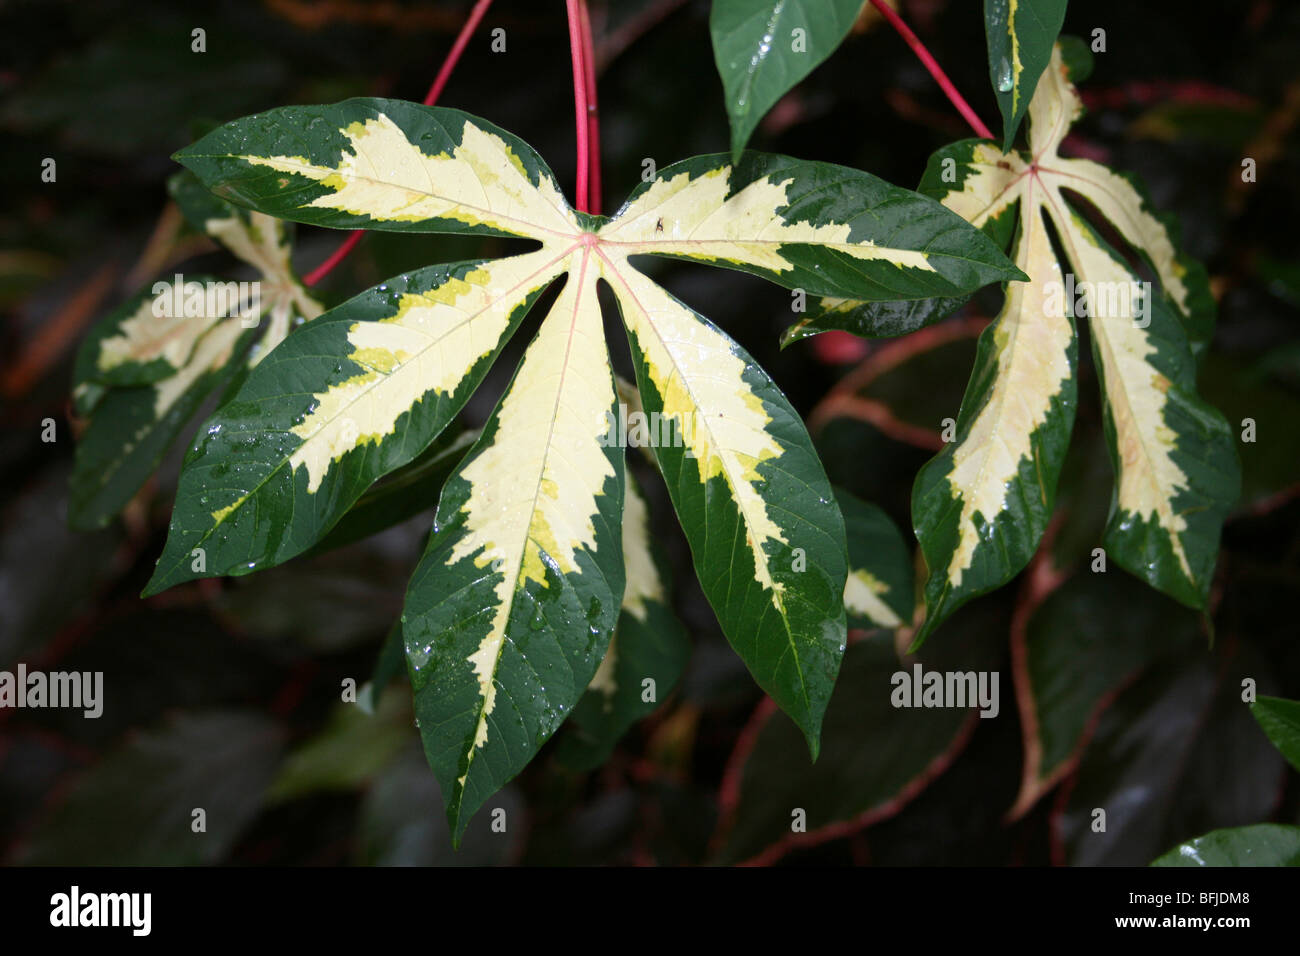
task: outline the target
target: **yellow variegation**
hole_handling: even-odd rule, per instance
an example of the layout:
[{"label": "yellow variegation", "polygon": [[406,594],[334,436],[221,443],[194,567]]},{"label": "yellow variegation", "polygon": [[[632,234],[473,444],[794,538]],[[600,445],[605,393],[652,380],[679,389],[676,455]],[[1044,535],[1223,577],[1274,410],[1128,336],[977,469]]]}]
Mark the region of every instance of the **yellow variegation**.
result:
[{"label": "yellow variegation", "polygon": [[721,476],[731,490],[747,528],[746,545],[753,557],[756,578],[779,606],[782,585],[773,579],[765,545],[770,542],[788,543],[784,534],[772,518],[762,488],[764,481],[756,469],[759,463],[779,456],[783,451],[767,428],[771,420],[759,399],[744,379],[745,365],[727,339],[702,322],[655,283],[629,267],[618,256],[602,253],[602,272],[610,282],[621,305],[625,321],[643,351],[650,376],[663,399],[663,416],[673,421],[699,467],[702,481]]},{"label": "yellow variegation", "polygon": [[1089,200],[1103,217],[1115,226],[1128,242],[1146,252],[1155,268],[1163,290],[1171,297],[1181,313],[1188,314],[1194,310],[1190,291],[1186,282],[1186,268],[1179,260],[1178,253],[1166,226],[1147,209],[1144,198],[1128,179],[1091,160],[1061,158],[1056,160],[1054,188],[1076,191]]},{"label": "yellow variegation", "polygon": [[[77,526],[101,526],[128,502],[207,395],[223,383],[238,379],[282,342],[294,326],[319,315],[323,308],[304,288],[292,271],[289,236],[282,221],[260,212],[243,212],[209,195],[186,173],[171,179],[168,186],[187,220],[258,272],[253,282],[224,280],[192,274],[153,284],[150,295],[138,294],[137,303],[108,316],[78,355],[75,398],[90,420],[78,446],[70,519]],[[265,325],[255,343],[250,329],[260,321]]]},{"label": "yellow variegation", "polygon": [[1021,56],[1019,35],[1015,27],[1017,16],[1019,12],[1019,0],[1008,0],[1008,11],[1006,29],[1010,45],[1011,55],[1010,59],[1012,90],[1012,112],[1018,112],[1023,94],[1022,87],[1022,78],[1024,67]]},{"label": "yellow variegation", "polygon": [[[1182,541],[1188,523],[1173,502],[1178,494],[1188,488],[1187,476],[1173,458],[1179,436],[1165,423],[1170,380],[1152,365],[1158,347],[1148,332],[1130,317],[1139,310],[1131,307],[1121,315],[1093,314],[1090,326],[1104,373],[1104,386],[1115,429],[1119,468],[1117,502],[1120,511],[1155,522],[1166,532],[1177,563],[1189,580],[1194,578]],[[1096,243],[1089,227],[1075,216],[1074,228],[1062,231],[1064,245],[1080,281],[1128,289],[1135,298],[1142,295],[1130,271]]]},{"label": "yellow variegation", "polygon": [[562,195],[549,181],[535,187],[518,159],[501,138],[470,123],[465,124],[463,138],[452,154],[428,155],[410,142],[403,130],[384,113],[341,130],[349,143],[336,167],[317,166],[302,156],[241,156],[246,162],[313,179],[332,191],[309,202],[310,206],[334,209],[379,220],[417,222],[441,217],[539,239],[577,233],[578,226]]},{"label": "yellow variegation", "polygon": [[[589,688],[614,703],[620,721],[644,710],[617,685],[620,666],[644,667],[674,681],[685,656],[665,632],[664,584],[650,546],[642,498],[625,485],[622,445],[610,448],[610,417],[618,402],[596,291],[599,279],[611,286],[629,332],[641,395],[682,442],[653,450],[684,526],[704,588],[727,634],[758,680],[802,727],[813,750],[843,649],[846,560],[842,517],[802,422],[772,381],[737,344],[628,263],[631,256],[655,254],[726,263],[820,295],[855,293],[870,299],[962,294],[1014,271],[990,242],[934,202],[853,170],[760,154],[687,160],[643,188],[609,221],[571,211],[541,159],[510,134],[460,113],[370,98],[323,107],[292,107],[223,127],[177,155],[220,195],[262,211],[326,227],[512,236],[536,240],[541,248],[511,258],[419,270],[355,298],[287,342],[274,361],[258,367],[186,467],[195,475],[240,464],[239,483],[206,493],[182,480],[184,506],[151,589],[192,578],[185,555],[206,546],[209,573],[243,572],[309,548],[374,479],[409,461],[456,415],[533,300],[557,277],[565,282],[496,410],[442,492],[433,537],[408,590],[403,632],[428,758],[442,782],[456,835],[484,800],[527,762]],[[269,450],[246,469],[240,449],[255,426]],[[622,648],[609,645],[620,617],[639,637]],[[266,264],[276,251],[252,241],[243,253]],[[275,429],[253,422],[253,409],[274,408]],[[289,393],[273,379],[276,366],[299,387]]]},{"label": "yellow variegation", "polygon": [[664,598],[663,584],[651,553],[649,515],[645,501],[629,476],[625,488],[622,534],[623,552],[626,583],[621,609],[643,622],[647,617],[647,602],[662,602]]},{"label": "yellow variegation", "polygon": [[1066,0],[983,0],[990,75],[1004,126],[1001,146],[1009,152],[1027,105],[1032,109],[1032,95],[1048,62],[1062,25],[1066,7]]},{"label": "yellow variegation", "polygon": [[519,301],[554,280],[566,267],[565,257],[546,250],[490,262],[433,290],[403,295],[394,315],[380,322],[355,322],[347,335],[352,351],[347,357],[366,370],[315,395],[315,407],[292,431],[304,441],[291,456],[292,467],[305,466],[309,475],[308,491],[315,491],[333,463],[350,450],[393,434],[399,418],[430,390],[444,394],[454,392],[470,369],[497,350]]},{"label": "yellow variegation", "polygon": [[880,260],[925,271],[935,271],[925,252],[876,246],[873,242],[850,241],[850,225],[840,223],[787,222],[778,214],[788,203],[787,190],[793,179],[760,178],[730,195],[732,168],[726,164],[693,177],[685,171],[670,178],[658,180],[624,208],[617,218],[598,232],[602,245],[612,247],[616,255],[619,246],[634,245],[638,254],[656,253],[746,264],[775,272],[787,271],[793,266],[781,253],[781,245],[812,243],[864,260]]},{"label": "yellow variegation", "polygon": [[[1057,48],[1029,106],[1029,153],[1000,155],[990,143],[960,144],[938,155],[965,156],[961,179],[951,188],[936,179],[933,159],[926,180],[947,206],[982,227],[1015,203],[1019,209],[1015,259],[1030,281],[1009,284],[1002,312],[981,339],[977,368],[959,417],[957,441],[922,470],[913,498],[913,518],[931,574],[926,586],[928,615],[918,641],[966,599],[1003,583],[1027,563],[1050,516],[1055,485],[1073,418],[1074,311],[1087,318],[1105,397],[1106,424],[1117,474],[1115,504],[1105,541],[1118,562],[1185,603],[1203,606],[1222,519],[1235,495],[1237,470],[1231,436],[1221,417],[1195,396],[1190,336],[1199,320],[1186,264],[1168,231],[1130,181],[1090,161],[1060,157],[1058,148],[1083,108]],[[1069,204],[1070,193],[1081,195],[1151,262],[1177,315],[1145,285]],[[1043,217],[1049,218],[1069,265],[1068,276],[1055,254]],[[1195,477],[1183,462],[1195,462]]]},{"label": "yellow variegation", "polygon": [[186,315],[174,306],[185,304],[169,294],[144,300],[133,314],[122,322],[114,335],[106,337],[101,341],[97,364],[98,371],[107,373],[128,363],[146,363],[159,359],[178,370],[189,360],[198,342],[213,324],[223,316],[213,307],[218,295],[209,289],[201,316]]},{"label": "yellow variegation", "polygon": [[239,322],[227,319],[216,324],[196,345],[189,361],[174,374],[155,384],[154,412],[155,418],[162,418],[200,377],[212,370],[222,368],[228,364],[235,346],[243,332]]},{"label": "yellow variegation", "polygon": [[[625,483],[622,534],[622,544],[626,583],[620,611],[643,623],[648,621],[647,602],[664,602],[663,584],[651,553],[649,519],[646,503],[629,473]],[[619,658],[618,633],[611,638],[606,654],[587,688],[603,696],[605,709],[612,709],[614,696],[618,690],[617,674]]]},{"label": "yellow variegation", "polygon": [[311,296],[297,279],[290,264],[291,248],[287,240],[283,221],[253,210],[246,221],[241,215],[207,220],[204,231],[224,245],[239,258],[256,268],[259,273],[260,306],[267,318],[267,325],[257,347],[250,355],[249,364],[255,365],[288,335],[295,316],[305,321],[317,317],[323,310],[321,304]]},{"label": "yellow variegation", "polygon": [[978,143],[973,147],[972,168],[962,183],[962,188],[945,196],[943,204],[978,228],[983,228],[990,220],[998,218],[1017,201],[1020,193],[1020,185],[1029,170],[1028,165],[1016,154],[1003,155],[991,143]]},{"label": "yellow variegation", "polygon": [[614,403],[614,388],[596,293],[597,270],[588,251],[575,252],[568,282],[544,322],[498,412],[496,439],[460,472],[471,488],[463,509],[466,531],[451,551],[451,562],[470,556],[479,567],[490,567],[499,577],[490,629],[469,661],[480,683],[482,701],[474,738],[476,747],[485,746],[496,697],[496,670],[516,594],[529,580],[546,587],[548,563],[562,574],[577,573],[576,550],[596,548],[594,520],[605,480],[616,476],[602,448],[608,410]]},{"label": "yellow variegation", "polygon": [[1039,175],[1052,172],[1042,168],[1048,163],[1059,159],[1059,148],[1072,124],[1078,120],[1084,111],[1082,101],[1068,76],[1067,68],[1058,47],[1054,49],[1051,60],[1039,80],[1036,92],[1028,107],[1030,155]]},{"label": "yellow variegation", "polygon": [[861,615],[880,627],[898,627],[903,623],[898,614],[881,598],[890,591],[889,586],[864,569],[852,569],[848,575],[844,599],[846,610],[851,614]]},{"label": "yellow variegation", "polygon": [[1065,314],[1061,297],[1049,295],[1049,285],[1063,281],[1031,183],[1023,193],[1016,264],[1031,277],[1030,282],[1009,284],[1004,306],[991,331],[996,355],[996,372],[990,393],[954,451],[949,480],[953,495],[961,504],[956,546],[946,569],[949,586],[959,588],[978,548],[987,541],[975,519],[978,514],[986,524],[1006,510],[1006,496],[1017,478],[1022,460],[1035,458],[1030,438],[1045,424],[1052,409],[1052,401],[1073,374],[1070,353],[1075,331]]}]

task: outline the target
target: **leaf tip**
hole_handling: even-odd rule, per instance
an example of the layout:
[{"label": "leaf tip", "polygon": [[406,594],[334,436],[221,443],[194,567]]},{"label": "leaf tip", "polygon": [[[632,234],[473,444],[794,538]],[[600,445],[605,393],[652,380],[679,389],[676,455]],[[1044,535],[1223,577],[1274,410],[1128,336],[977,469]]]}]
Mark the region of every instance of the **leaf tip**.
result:
[{"label": "leaf tip", "polygon": [[908,644],[906,651],[909,655],[918,652],[940,621],[928,614],[926,619],[917,626],[911,640]]},{"label": "leaf tip", "polygon": [[820,752],[820,721],[818,721],[818,726],[814,729],[804,729],[805,737],[809,750],[811,762],[815,764],[817,762]]},{"label": "leaf tip", "polygon": [[779,349],[784,350],[791,345],[806,338],[816,335],[820,330],[810,328],[811,320],[804,319],[788,327],[781,335],[779,341]]},{"label": "leaf tip", "polygon": [[167,590],[178,582],[170,580],[170,574],[165,574],[161,568],[156,566],[149,580],[140,594],[141,599],[152,597]]}]

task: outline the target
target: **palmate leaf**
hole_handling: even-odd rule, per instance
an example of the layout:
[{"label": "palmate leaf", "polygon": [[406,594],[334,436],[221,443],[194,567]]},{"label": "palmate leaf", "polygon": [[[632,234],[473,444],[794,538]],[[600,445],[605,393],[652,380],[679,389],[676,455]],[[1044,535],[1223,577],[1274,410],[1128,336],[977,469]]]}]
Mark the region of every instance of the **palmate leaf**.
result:
[{"label": "palmate leaf", "polygon": [[[126,505],[145,482],[207,396],[238,372],[237,357],[245,353],[255,332],[242,328],[240,321],[217,317],[217,323],[198,338],[178,369],[153,383],[124,387],[107,387],[84,379],[79,390],[102,390],[95,400],[87,425],[78,441],[69,494],[69,524],[76,529],[90,529],[103,526]],[[153,296],[147,291],[132,300],[115,314],[135,314],[142,309],[151,319]],[[182,318],[188,329],[200,324],[205,317]]]},{"label": "palmate leaf", "polygon": [[[149,289],[143,289],[95,325],[79,349],[74,374],[77,384],[94,383],[106,386],[131,386],[150,385],[175,375],[188,366],[198,344],[212,328],[226,317],[226,300],[212,294],[194,299],[188,315],[184,298],[178,301],[170,294],[156,294]],[[217,280],[213,275],[189,276],[187,281],[200,282],[210,289]]]},{"label": "palmate leaf", "polygon": [[611,264],[605,275],[612,285],[629,332],[640,393],[646,411],[676,425],[682,441],[656,444],[655,453],[694,556],[698,577],[733,647],[742,656],[759,685],[782,706],[805,732],[815,755],[821,716],[834,683],[844,644],[843,584],[846,573],[843,523],[803,422],[772,381],[734,341],[638,272]]},{"label": "palmate leaf", "polygon": [[332,106],[283,108],[226,125],[177,155],[215,192],[266,214],[332,227],[514,236],[541,246],[501,260],[430,267],[391,280],[338,307],[286,340],[205,427],[186,461],[169,538],[148,593],[203,575],[245,573],[300,554],[330,530],[372,482],[418,456],[458,412],[540,292],[563,275],[563,285],[497,408],[443,490],[429,547],[408,588],[404,634],[426,754],[442,784],[453,832],[535,753],[575,706],[598,672],[627,594],[621,539],[625,480],[621,443],[609,440],[617,401],[596,292],[599,279],[611,286],[627,327],[645,410],[663,425],[653,449],[722,628],[761,684],[798,722],[813,748],[844,644],[845,545],[842,518],[802,422],[767,375],[733,341],[628,264],[630,255],[653,254],[729,266],[816,294],[887,300],[901,289],[956,296],[1017,273],[991,243],[953,257],[948,232],[978,233],[937,203],[850,169],[747,152],[734,167],[725,157],[700,157],[666,167],[609,221],[572,212],[543,161],[522,140],[462,112],[381,99],[354,99]]},{"label": "palmate leaf", "polygon": [[845,38],[863,6],[864,0],[714,0],[710,12],[710,29],[715,60],[723,82],[731,134],[733,157],[738,157],[765,114],[778,100],[831,54]]},{"label": "palmate leaf", "polygon": [[[290,265],[290,239],[281,220],[234,207],[213,196],[185,171],[170,180],[169,189],[188,221],[258,271],[258,315],[242,315],[254,307],[239,297],[243,290],[236,284],[205,275],[166,278],[144,290],[102,320],[80,346],[74,371],[76,411],[89,419],[79,441],[70,492],[69,522],[76,528],[93,528],[105,524],[130,501],[209,394],[237,380],[288,334],[293,325],[320,314],[322,308],[299,284]],[[190,282],[203,286],[204,294],[192,296],[185,291]]]},{"label": "palmate leaf", "polygon": [[[1058,47],[1028,109],[1030,152],[1003,154],[988,142],[967,141],[947,147],[932,158],[920,188],[993,236],[1016,224],[1013,253],[1030,282],[1009,286],[1002,312],[981,338],[979,357],[958,417],[956,439],[922,470],[913,492],[913,521],[929,568],[926,621],[916,637],[921,641],[960,604],[1009,580],[1029,562],[1050,516],[1074,414],[1077,343],[1072,314],[1087,320],[1102,391],[1106,435],[1118,482],[1103,544],[1119,565],[1190,607],[1205,608],[1223,520],[1239,492],[1239,466],[1231,432],[1223,417],[1196,395],[1194,344],[1206,342],[1214,318],[1204,272],[1178,251],[1170,228],[1152,213],[1130,181],[1089,161],[1059,157],[1058,146],[1082,109]],[[1148,289],[1075,207],[1078,196],[1103,217],[1141,254],[1159,280],[1159,290]],[[1050,223],[1065,257],[1058,263],[1045,223]]]},{"label": "palmate leaf", "polygon": [[1066,12],[1067,0],[984,0],[984,14],[990,76],[1003,120],[1003,152],[1010,151],[1020,124],[1032,99],[1040,76],[1050,61]]},{"label": "palmate leaf", "polygon": [[426,754],[448,793],[448,815],[457,834],[478,807],[526,764],[535,748],[553,733],[589,683],[605,653],[618,615],[625,582],[620,540],[624,478],[622,448],[601,441],[608,416],[616,408],[615,391],[595,296],[597,272],[586,251],[574,254],[581,260],[530,346],[511,385],[466,460],[444,489],[430,544],[408,587],[404,624],[418,719],[425,734]]}]

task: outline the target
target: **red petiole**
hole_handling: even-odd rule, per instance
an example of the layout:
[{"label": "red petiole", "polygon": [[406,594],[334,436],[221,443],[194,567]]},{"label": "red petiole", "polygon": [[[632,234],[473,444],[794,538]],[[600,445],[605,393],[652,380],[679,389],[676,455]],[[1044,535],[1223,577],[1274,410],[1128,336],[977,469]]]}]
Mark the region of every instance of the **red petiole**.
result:
[{"label": "red petiole", "polygon": [[873,5],[908,44],[938,84],[953,105],[980,138],[993,139],[993,133],[980,119],[961,95],[922,42],[891,6],[884,0],[870,0]]}]

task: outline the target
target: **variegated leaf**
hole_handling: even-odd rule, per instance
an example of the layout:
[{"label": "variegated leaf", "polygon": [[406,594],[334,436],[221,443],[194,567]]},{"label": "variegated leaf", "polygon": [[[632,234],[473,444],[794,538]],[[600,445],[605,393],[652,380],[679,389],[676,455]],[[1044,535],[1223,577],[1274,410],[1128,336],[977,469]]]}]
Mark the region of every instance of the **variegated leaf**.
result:
[{"label": "variegated leaf", "polygon": [[758,682],[804,731],[815,754],[822,715],[844,650],[845,622],[842,600],[846,561],[842,519],[802,421],[770,379],[736,343],[625,262],[606,254],[601,266],[617,297],[631,342],[644,409],[669,425],[670,438],[661,433],[653,447],[694,556],[697,576],[729,640]]},{"label": "variegated leaf", "polygon": [[233,294],[214,277],[204,276],[187,280],[196,283],[193,294],[176,296],[173,284],[162,281],[142,291],[95,326],[80,347],[74,375],[78,383],[95,383],[113,386],[134,386],[147,385],[175,375],[187,366],[199,342],[214,325],[228,316],[231,306],[239,304],[238,283],[231,283]]},{"label": "variegated leaf", "polygon": [[836,489],[835,494],[844,518],[848,544],[849,568],[844,600],[849,625],[857,627],[896,628],[911,622],[914,603],[912,559],[899,530],[882,509],[858,499],[841,489]]},{"label": "variegated leaf", "polygon": [[[194,316],[181,321],[208,329],[196,341],[179,370],[150,384],[107,388],[90,411],[90,418],[77,443],[75,463],[70,483],[69,524],[76,529],[102,527],[129,502],[156,467],[206,397],[236,372],[231,359],[246,352],[254,333],[226,317]],[[148,308],[154,297],[147,292],[123,306],[119,314],[135,314]],[[82,356],[97,354],[96,344],[91,341],[79,357],[79,365],[93,360]],[[84,382],[82,388],[102,388],[94,382]]]},{"label": "variegated leaf", "polygon": [[[1206,336],[1212,317],[1203,270],[1177,249],[1169,226],[1152,213],[1134,184],[1094,163],[1059,157],[1059,145],[1083,109],[1058,47],[1028,108],[1030,154],[999,155],[992,144],[960,143],[933,159],[921,188],[990,233],[1003,229],[1010,208],[1018,208],[1017,263],[1030,275],[1030,283],[1009,285],[1004,311],[981,339],[979,358],[957,424],[957,440],[922,470],[913,493],[914,522],[929,568],[926,623],[917,635],[920,641],[965,599],[1006,581],[1028,562],[1046,525],[1073,415],[1075,346],[1070,317],[1087,318],[1103,391],[1106,428],[1117,473],[1115,501],[1104,542],[1118,564],[1191,607],[1205,606],[1222,523],[1239,490],[1239,467],[1232,436],[1222,416],[1197,397],[1191,337]],[[1161,282],[1161,293],[1147,288],[1070,203],[1080,195],[1144,256]],[[1042,216],[1050,220],[1067,261],[1057,264]],[[1015,342],[1034,343],[1016,358]]]},{"label": "variegated leaf", "polygon": [[[471,262],[425,268],[367,291],[302,328],[253,369],[235,397],[207,422],[186,459],[167,545],[145,593],[155,593],[182,581],[215,574],[240,574],[284,560],[307,549],[326,533],[376,479],[413,459],[437,436],[468,398],[537,295],[564,268],[563,259],[545,250],[487,263]],[[195,549],[202,549],[204,561],[196,561]]]},{"label": "variegated leaf", "polygon": [[249,357],[249,366],[254,365],[285,338],[292,328],[321,314],[323,307],[305,289],[294,272],[291,261],[291,224],[260,212],[243,209],[221,200],[203,186],[194,174],[186,170],[173,176],[168,183],[170,192],[185,216],[193,226],[220,243],[239,259],[256,269],[258,275],[259,309],[266,321],[262,334]]},{"label": "variegated leaf", "polygon": [[454,425],[447,428],[425,451],[412,461],[381,479],[363,494],[331,530],[308,551],[308,555],[320,554],[361,540],[435,508],[443,486],[478,437],[477,430],[457,431]]},{"label": "variegated leaf", "polygon": [[408,589],[404,634],[426,754],[445,791],[449,822],[458,837],[475,810],[525,765],[575,706],[605,656],[624,592],[623,554],[619,546],[624,484],[622,447],[604,440],[616,399],[596,295],[597,269],[585,250],[524,358],[511,385],[466,460],[449,481],[440,500],[434,534]]},{"label": "variegated leaf", "polygon": [[[1044,190],[1044,201],[1074,273],[1077,303],[1088,311],[1093,353],[1102,383],[1107,435],[1117,476],[1116,493],[1103,544],[1121,566],[1190,607],[1205,608],[1215,564],[1222,523],[1240,491],[1240,465],[1232,432],[1222,415],[1196,395],[1196,367],[1191,343],[1207,340],[1212,321],[1203,271],[1173,247],[1171,233],[1142,204],[1128,205],[1138,194],[1125,192],[1120,178],[1106,176],[1091,165],[1058,157],[1057,147],[1083,109],[1058,47],[1030,110],[1031,144],[1040,165],[1036,175]],[[1066,192],[1083,194],[1149,260],[1161,282],[1162,295],[1140,280],[1068,202]]]},{"label": "variegated leaf", "polygon": [[1213,332],[1216,308],[1204,266],[1179,247],[1177,226],[1170,217],[1157,215],[1143,186],[1130,174],[1117,173],[1091,160],[1061,157],[1058,149],[1071,124],[1083,115],[1083,104],[1070,78],[1070,66],[1061,46],[1054,51],[1049,68],[1042,74],[1042,95],[1036,96],[1030,107],[1030,144],[1037,174],[1047,189],[1059,199],[1055,207],[1057,219],[1063,218],[1061,194],[1078,194],[1112,225],[1159,278],[1161,292],[1172,305],[1182,321],[1194,353],[1202,354]]},{"label": "variegated leaf", "polygon": [[649,715],[666,699],[684,669],[691,647],[684,628],[673,612],[669,599],[670,579],[668,563],[652,538],[647,505],[629,469],[626,474],[622,536],[626,583],[617,626],[604,658],[573,713],[573,730],[560,742],[562,760],[580,770],[602,764],[618,740],[635,722]]},{"label": "variegated leaf", "polygon": [[204,229],[239,258],[257,268],[260,309],[266,324],[249,357],[249,367],[257,364],[287,336],[291,329],[320,315],[323,310],[321,304],[308,293],[294,275],[290,261],[290,248],[282,221],[258,212],[207,221]]},{"label": "variegated leaf", "polygon": [[1031,101],[1040,77],[1049,62],[1064,19],[1068,0],[983,0],[990,77],[1003,119],[1003,150],[1009,153],[1020,123]]},{"label": "variegated leaf", "polygon": [[1023,181],[1029,171],[1028,165],[1019,153],[1002,154],[991,142],[975,139],[966,139],[948,145],[936,151],[930,158],[918,189],[924,194],[941,201],[944,206],[986,234],[998,248],[1008,247],[1018,225],[1017,206]]},{"label": "variegated leaf", "polygon": [[[220,410],[189,457],[167,550],[151,590],[203,574],[238,573],[282,560],[317,541],[376,478],[422,452],[471,391],[535,294],[563,272],[566,284],[498,410],[443,492],[431,545],[408,591],[405,636],[426,752],[442,781],[455,830],[548,738],[596,675],[622,601],[625,620],[659,631],[644,580],[632,581],[626,598],[616,538],[623,496],[621,447],[604,416],[615,405],[594,286],[599,273],[613,288],[629,326],[649,413],[688,431],[688,442],[654,447],[710,597],[725,630],[760,682],[803,726],[812,747],[843,649],[846,560],[842,519],[802,424],[775,386],[738,346],[627,264],[629,255],[660,255],[726,264],[814,294],[876,299],[968,294],[983,283],[1020,274],[988,240],[936,202],[849,169],[760,154],[696,158],[665,169],[610,221],[572,212],[540,158],[516,138],[462,112],[369,99],[277,110],[226,125],[177,155],[209,188],[260,213],[318,225],[511,236],[537,240],[542,248],[510,259],[425,270],[380,286],[298,331],[252,372],[236,398]],[[641,651],[608,658],[617,683],[620,659],[635,664]],[[207,549],[204,570],[190,559],[199,547]],[[421,329],[417,304],[434,333]]]}]

